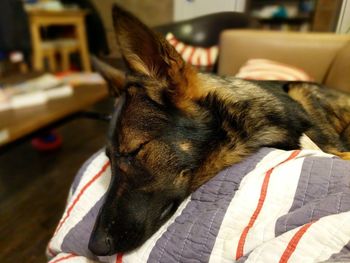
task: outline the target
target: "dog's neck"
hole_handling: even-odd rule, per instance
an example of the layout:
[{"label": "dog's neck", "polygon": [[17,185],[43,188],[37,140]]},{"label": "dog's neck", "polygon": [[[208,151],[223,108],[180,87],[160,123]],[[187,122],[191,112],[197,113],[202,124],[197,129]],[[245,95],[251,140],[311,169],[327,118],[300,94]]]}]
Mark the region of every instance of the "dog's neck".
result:
[{"label": "dog's neck", "polygon": [[[231,128],[230,120],[224,118],[224,112],[230,110],[224,108],[224,105],[233,105],[245,99],[250,99],[245,92],[233,91],[238,86],[249,89],[251,89],[251,84],[247,81],[231,78],[223,78],[207,74],[198,74],[196,80],[195,85],[192,84],[192,97],[191,99],[206,109],[213,121],[218,123],[217,132],[221,134],[220,139],[216,138],[212,141],[208,142],[208,147],[212,149],[204,158],[199,167],[194,172],[191,188],[191,193],[213,177],[219,172],[225,168],[239,162],[244,158],[250,155],[253,151],[242,141],[232,139],[237,138],[236,131]],[[235,109],[240,106],[236,105]]]}]

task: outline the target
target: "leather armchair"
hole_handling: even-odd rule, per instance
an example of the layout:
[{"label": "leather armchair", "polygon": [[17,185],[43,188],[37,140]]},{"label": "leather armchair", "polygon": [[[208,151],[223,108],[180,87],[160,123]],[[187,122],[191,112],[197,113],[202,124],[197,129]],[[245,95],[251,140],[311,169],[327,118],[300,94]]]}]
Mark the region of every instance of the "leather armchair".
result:
[{"label": "leather armchair", "polygon": [[316,82],[324,84],[328,87],[348,92],[350,92],[350,34],[344,35],[340,35],[332,33],[303,33],[291,32],[269,31],[245,30],[227,30],[222,33],[220,41],[220,52],[218,66],[218,73],[221,75],[235,75],[243,64],[249,59],[258,58],[262,58],[269,59],[295,66],[304,70],[314,78]]}]

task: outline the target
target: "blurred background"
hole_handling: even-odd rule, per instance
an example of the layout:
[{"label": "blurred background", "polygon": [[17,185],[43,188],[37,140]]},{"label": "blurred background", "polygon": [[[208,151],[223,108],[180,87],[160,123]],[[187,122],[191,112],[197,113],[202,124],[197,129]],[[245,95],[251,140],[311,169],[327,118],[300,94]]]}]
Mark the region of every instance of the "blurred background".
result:
[{"label": "blurred background", "polygon": [[[108,116],[113,109],[113,99],[109,97],[107,85],[91,64],[90,56],[94,55],[115,67],[125,69],[116,41],[111,14],[112,5],[116,3],[130,11],[168,40],[174,46],[187,62],[202,71],[214,74],[234,76],[251,79],[276,79],[316,81],[332,88],[350,92],[350,0],[126,0],[0,0],[0,262],[46,262],[45,248],[62,213],[70,184],[79,168],[92,154],[103,147],[108,126]],[[256,63],[270,72],[251,72],[251,65]]]},{"label": "blurred background", "polygon": [[[2,16],[0,43],[0,74],[2,75],[15,65],[9,65],[9,61],[17,65],[23,59],[28,65],[34,62],[30,60],[31,52],[35,52],[33,31],[30,30],[32,22],[31,17],[35,16],[35,11],[44,10],[51,12],[66,12],[80,9],[85,11],[85,24],[87,28],[87,44],[91,53],[109,56],[113,58],[118,56],[118,52],[114,34],[111,15],[109,13],[112,5],[116,3],[132,12],[149,26],[153,27],[187,19],[219,12],[237,12],[244,13],[256,19],[258,23],[258,27],[264,30],[307,31],[320,32],[332,32],[345,33],[349,31],[350,24],[349,20],[348,1],[344,0],[229,0],[212,1],[208,0],[167,0],[161,1],[147,0],[141,1],[131,0],[24,0],[3,0],[1,4]],[[43,26],[40,30],[41,37],[46,40],[44,48],[49,49],[48,45],[70,45],[72,50],[74,43],[74,29],[72,25],[58,25]],[[63,41],[64,36],[66,43],[58,43]],[[26,67],[21,64],[16,67]],[[71,51],[71,57],[75,52]]]}]

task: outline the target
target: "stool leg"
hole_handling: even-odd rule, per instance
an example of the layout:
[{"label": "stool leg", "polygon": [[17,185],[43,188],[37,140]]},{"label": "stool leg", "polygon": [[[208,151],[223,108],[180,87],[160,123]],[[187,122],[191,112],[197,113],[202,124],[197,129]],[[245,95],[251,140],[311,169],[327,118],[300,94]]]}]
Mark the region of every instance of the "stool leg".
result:
[{"label": "stool leg", "polygon": [[65,71],[69,71],[70,67],[70,53],[65,49],[61,49],[60,53],[61,53],[62,66],[62,70]]},{"label": "stool leg", "polygon": [[33,66],[34,70],[39,71],[43,71],[44,67],[44,62],[45,56],[41,54],[41,52],[34,51],[33,56]]},{"label": "stool leg", "polygon": [[57,66],[55,57],[55,53],[54,50],[51,50],[48,55],[49,65],[50,71],[52,72],[56,72],[57,70]]}]

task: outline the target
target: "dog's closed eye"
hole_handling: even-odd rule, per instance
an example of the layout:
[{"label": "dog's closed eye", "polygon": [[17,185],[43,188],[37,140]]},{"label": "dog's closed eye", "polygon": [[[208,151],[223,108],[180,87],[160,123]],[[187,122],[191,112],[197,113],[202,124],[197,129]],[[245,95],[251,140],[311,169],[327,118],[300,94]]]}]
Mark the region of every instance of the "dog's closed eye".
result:
[{"label": "dog's closed eye", "polygon": [[134,157],[141,151],[144,146],[150,142],[151,141],[147,141],[145,142],[140,144],[136,147],[135,148],[135,149],[128,152],[123,152],[115,151],[114,156],[118,158],[123,157]]}]

